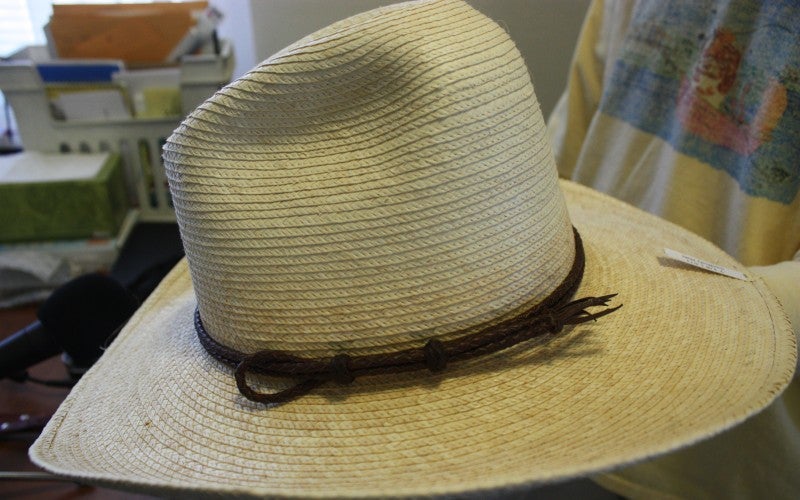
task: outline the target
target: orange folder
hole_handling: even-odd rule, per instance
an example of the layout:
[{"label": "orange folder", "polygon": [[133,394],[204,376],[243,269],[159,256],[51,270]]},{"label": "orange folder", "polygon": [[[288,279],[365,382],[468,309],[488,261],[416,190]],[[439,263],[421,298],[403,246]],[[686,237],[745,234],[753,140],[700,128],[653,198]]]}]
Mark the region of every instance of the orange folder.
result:
[{"label": "orange folder", "polygon": [[81,58],[122,59],[128,67],[163,65],[172,51],[195,24],[195,13],[209,7],[206,1],[179,3],[125,4],[54,5],[49,29],[59,58]]}]

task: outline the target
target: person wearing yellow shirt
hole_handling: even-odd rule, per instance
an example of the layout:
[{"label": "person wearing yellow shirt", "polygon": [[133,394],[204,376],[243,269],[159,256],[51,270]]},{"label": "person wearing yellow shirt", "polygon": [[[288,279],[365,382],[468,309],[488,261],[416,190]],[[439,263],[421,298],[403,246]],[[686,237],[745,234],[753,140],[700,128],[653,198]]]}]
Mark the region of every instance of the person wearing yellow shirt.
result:
[{"label": "person wearing yellow shirt", "polygon": [[[595,0],[589,8],[571,65],[567,88],[547,123],[560,175],[604,192],[682,226],[710,240],[749,267],[766,282],[780,300],[797,334],[800,324],[800,76],[800,5],[796,2],[653,0]],[[797,498],[800,490],[800,385],[796,377],[787,390],[766,410],[734,428],[688,448],[593,478],[604,487],[629,498]]]}]

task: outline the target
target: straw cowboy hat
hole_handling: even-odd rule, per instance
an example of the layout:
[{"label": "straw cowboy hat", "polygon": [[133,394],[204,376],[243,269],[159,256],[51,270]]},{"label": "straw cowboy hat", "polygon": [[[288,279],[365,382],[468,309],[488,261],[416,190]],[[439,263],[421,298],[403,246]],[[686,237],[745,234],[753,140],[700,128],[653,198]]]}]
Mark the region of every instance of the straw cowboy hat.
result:
[{"label": "straw cowboy hat", "polygon": [[187,257],[161,284],[63,404],[29,453],[46,470],[93,484],[166,495],[233,495],[319,497],[409,496],[505,490],[606,470],[698,441],[742,421],[770,403],[790,381],[795,363],[794,337],[779,304],[759,279],[733,279],[662,258],[665,246],[746,274],[746,269],[711,244],[675,226],[591,190],[558,179],[528,71],[505,31],[460,0],[404,3],[367,12],[332,25],[279,52],[205,102],[180,125],[164,147],[164,160]]}]

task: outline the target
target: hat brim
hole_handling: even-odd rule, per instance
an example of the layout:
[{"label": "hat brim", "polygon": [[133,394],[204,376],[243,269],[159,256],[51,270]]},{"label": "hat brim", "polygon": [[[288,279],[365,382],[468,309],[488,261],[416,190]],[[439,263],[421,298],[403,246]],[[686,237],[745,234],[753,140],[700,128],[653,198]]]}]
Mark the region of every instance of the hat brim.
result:
[{"label": "hat brim", "polygon": [[450,366],[441,374],[418,373],[360,379],[350,386],[328,385],[298,400],[265,409],[246,400],[238,392],[230,369],[211,358],[197,342],[192,320],[195,303],[186,262],[181,261],[128,323],[119,337],[70,394],[31,449],[31,460],[49,471],[90,483],[159,494],[221,494],[320,497],[438,494],[533,485],[606,470],[672,450],[720,432],[766,407],[790,381],[795,365],[795,339],[784,312],[761,280],[743,281],[680,265],[661,257],[665,246],[729,268],[747,271],[718,248],[683,229],[589,189],[562,180],[572,221],[582,236],[586,253],[586,271],[576,297],[617,293],[622,309],[593,323],[576,326],[544,342],[530,342],[490,356]]}]

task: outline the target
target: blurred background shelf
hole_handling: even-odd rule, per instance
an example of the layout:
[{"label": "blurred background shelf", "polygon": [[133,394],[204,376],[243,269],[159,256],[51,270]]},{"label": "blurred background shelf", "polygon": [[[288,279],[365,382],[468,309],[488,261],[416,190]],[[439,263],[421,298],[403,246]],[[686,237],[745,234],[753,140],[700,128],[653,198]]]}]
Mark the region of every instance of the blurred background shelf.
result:
[{"label": "blurred background shelf", "polygon": [[161,222],[175,220],[161,159],[161,147],[184,116],[230,81],[234,65],[234,56],[231,44],[222,39],[216,48],[220,51],[183,56],[179,64],[180,114],[162,118],[119,118],[104,120],[63,120],[53,115],[47,85],[43,80],[36,65],[55,61],[50,59],[46,48],[42,46],[27,47],[0,64],[0,88],[15,114],[20,139],[25,150],[49,153],[82,153],[115,152],[121,156],[125,172],[126,185],[131,205],[139,210],[139,220]]}]

